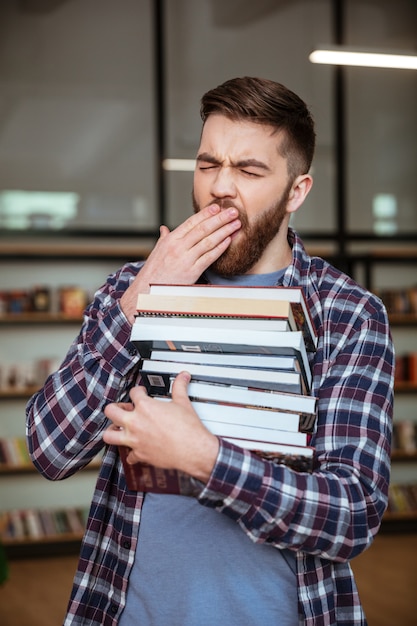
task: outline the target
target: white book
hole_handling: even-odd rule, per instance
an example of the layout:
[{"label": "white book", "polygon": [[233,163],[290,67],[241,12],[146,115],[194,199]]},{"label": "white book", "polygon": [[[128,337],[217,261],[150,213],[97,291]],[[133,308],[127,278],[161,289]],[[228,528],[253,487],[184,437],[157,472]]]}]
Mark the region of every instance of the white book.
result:
[{"label": "white book", "polygon": [[246,354],[267,354],[277,356],[294,356],[298,359],[304,379],[308,380],[308,371],[310,367],[302,332],[268,331],[247,330],[243,331],[232,328],[227,329],[221,328],[213,329],[205,327],[195,327],[190,324],[161,326],[153,323],[153,318],[137,318],[131,330],[131,340],[136,346],[142,358],[148,358],[153,350],[166,350],[188,352],[196,352]]},{"label": "white book", "polygon": [[251,355],[239,354],[205,353],[183,352],[172,352],[161,350],[156,350],[151,353],[150,358],[155,360],[164,361],[174,361],[186,363],[192,363],[236,367],[244,367],[268,369],[278,370],[299,371],[298,363],[296,358],[292,356]]},{"label": "white book", "polygon": [[229,385],[215,384],[207,383],[196,381],[191,381],[188,386],[188,395],[193,400],[206,400],[214,402],[230,404],[240,404],[245,406],[271,408],[286,412],[291,412],[304,417],[308,425],[314,424],[316,418],[317,406],[317,398],[310,395],[305,395],[263,391]]},{"label": "white book", "polygon": [[39,539],[44,535],[43,530],[39,515],[39,513],[33,509],[26,509],[22,511],[23,520],[26,526],[27,532],[28,537],[35,539]]},{"label": "white book", "polygon": [[137,315],[137,323],[141,323],[145,320],[157,326],[167,327],[184,326],[196,328],[211,329],[219,329],[217,328],[240,330],[277,331],[292,332],[287,320],[280,319],[244,318],[218,317],[201,317],[177,316],[173,315],[167,316],[163,315],[159,316],[157,315],[145,316]]},{"label": "white book", "polygon": [[[220,422],[238,425],[253,425],[259,428],[276,429],[281,431],[300,432],[301,423],[300,416],[295,413],[281,411],[274,409],[268,409],[229,404],[225,403],[221,404],[213,402],[201,400],[192,400],[191,404],[198,415],[202,419],[214,422]],[[155,397],[160,401],[170,401],[170,397]]]},{"label": "white book", "polygon": [[208,420],[202,419],[203,423],[210,432],[220,437],[245,439],[263,441],[276,444],[282,444],[302,446],[307,446],[307,434],[299,432],[281,431],[276,429],[260,428],[253,426],[220,422],[215,422]]},{"label": "white book", "polygon": [[287,301],[291,303],[294,318],[299,324],[304,333],[306,340],[308,349],[314,350],[317,346],[317,333],[310,314],[302,288],[298,286],[287,287],[281,286],[262,287],[258,286],[232,287],[224,285],[197,284],[189,285],[180,285],[152,284],[150,287],[150,294],[171,296],[178,295],[193,297],[236,298],[270,300],[274,300],[278,302]]},{"label": "white book", "polygon": [[301,375],[297,372],[266,370],[246,368],[214,366],[170,361],[157,361],[146,359],[142,362],[140,373],[142,380],[150,394],[165,394],[169,393],[172,378],[182,371],[186,370],[191,374],[192,380],[218,382],[274,391],[285,391],[293,393],[302,393],[306,392]]},{"label": "white book", "polygon": [[262,452],[264,457],[264,453],[279,453],[284,455],[297,456],[303,456],[308,458],[312,458],[314,454],[314,448],[307,446],[300,446],[287,444],[275,443],[259,440],[248,440],[230,437],[225,437],[223,438],[234,444],[243,448],[255,451],[258,450]]}]

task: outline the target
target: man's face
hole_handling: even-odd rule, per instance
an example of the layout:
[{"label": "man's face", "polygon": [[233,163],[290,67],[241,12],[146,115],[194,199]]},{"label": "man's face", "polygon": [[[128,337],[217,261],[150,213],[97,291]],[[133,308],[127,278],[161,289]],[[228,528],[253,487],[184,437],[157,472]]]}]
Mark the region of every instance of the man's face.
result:
[{"label": "man's face", "polygon": [[279,134],[274,134],[271,128],[248,122],[236,122],[217,114],[209,117],[204,125],[194,177],[193,201],[194,211],[198,212],[201,208],[215,203],[224,209],[232,206],[238,209],[242,227],[232,238],[232,242],[227,249],[211,267],[216,273],[226,276],[248,273],[267,251],[269,245],[278,233],[285,220],[285,231],[288,223],[287,202],[291,186],[287,170],[287,162],[278,152],[280,139]]}]

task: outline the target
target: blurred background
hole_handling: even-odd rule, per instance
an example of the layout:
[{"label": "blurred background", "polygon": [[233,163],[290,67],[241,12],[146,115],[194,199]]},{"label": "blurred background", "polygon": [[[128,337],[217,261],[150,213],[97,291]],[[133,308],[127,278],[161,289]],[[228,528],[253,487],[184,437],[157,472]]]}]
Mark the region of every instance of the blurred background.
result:
[{"label": "blurred background", "polygon": [[[97,466],[61,484],[49,484],[36,474],[23,454],[25,402],[65,353],[80,325],[82,309],[96,288],[125,261],[147,257],[162,222],[173,228],[191,214],[192,171],[201,129],[199,110],[201,94],[230,78],[249,74],[281,81],[307,102],[317,123],[317,149],[312,168],[314,188],[292,222],[313,254],[320,254],[381,296],[389,309],[397,355],[393,480],[388,511],[376,544],[355,563],[371,626],[416,625],[417,475],[417,72],[412,70],[313,64],[308,57],[316,48],[336,46],[352,49],[417,54],[417,0],[160,0],[2,0],[0,4],[0,450],[18,447],[20,452],[0,458],[0,547],[4,547],[9,576],[0,589],[0,620],[3,626],[57,624],[65,609],[80,539],[74,515],[82,526],[95,481]],[[53,512],[52,529],[45,533],[45,511]],[[69,301],[81,304],[68,312]]]}]

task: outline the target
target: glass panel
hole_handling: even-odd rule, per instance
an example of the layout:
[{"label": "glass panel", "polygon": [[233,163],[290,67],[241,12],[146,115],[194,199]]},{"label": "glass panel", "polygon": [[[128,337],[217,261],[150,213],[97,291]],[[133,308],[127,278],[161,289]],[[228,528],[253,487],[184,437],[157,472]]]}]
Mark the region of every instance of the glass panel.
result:
[{"label": "glass panel", "polygon": [[[347,135],[348,217],[347,222],[349,231],[388,236],[400,233],[417,233],[417,177],[416,173],[417,153],[417,75],[415,71],[365,68],[346,68],[347,112]],[[355,0],[347,3],[347,44],[382,50],[416,51],[417,4],[414,0],[382,0],[366,3]]]},{"label": "glass panel", "polygon": [[[178,0],[166,3],[167,123],[167,157],[190,159],[195,157],[201,129],[199,113],[200,99],[204,92],[230,78],[245,75],[261,76],[282,82],[301,96],[309,105],[316,120],[318,137],[317,151],[313,167],[315,185],[305,204],[297,214],[294,224],[298,230],[304,232],[320,230],[330,232],[335,230],[333,121],[331,111],[333,102],[331,69],[312,65],[308,59],[309,52],[320,42],[331,40],[330,23],[330,3],[324,0],[291,2],[275,0],[199,0]],[[191,213],[192,173],[169,172],[167,176],[167,209],[170,226],[175,226]]]},{"label": "glass panel", "polygon": [[9,0],[0,4],[0,228],[51,230],[79,229],[84,230],[104,229],[113,232],[118,229],[141,230],[156,226],[155,137],[152,50],[151,0],[48,0]]}]

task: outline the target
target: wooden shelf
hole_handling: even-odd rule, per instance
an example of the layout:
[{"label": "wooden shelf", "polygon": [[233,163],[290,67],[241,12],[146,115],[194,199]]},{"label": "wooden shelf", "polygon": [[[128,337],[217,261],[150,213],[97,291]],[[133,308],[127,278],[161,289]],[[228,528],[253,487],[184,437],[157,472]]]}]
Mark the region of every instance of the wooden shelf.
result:
[{"label": "wooden shelf", "polygon": [[403,381],[397,381],[399,382],[395,382],[395,392],[398,393],[408,393],[412,394],[417,393],[417,384],[413,382]]},{"label": "wooden shelf", "polygon": [[384,515],[383,520],[392,522],[401,521],[409,521],[411,520],[417,522],[417,510],[411,510],[413,511],[395,512],[386,512]]},{"label": "wooden shelf", "polygon": [[[9,464],[0,464],[0,476],[20,475],[25,474],[38,474],[38,471],[33,464],[29,464],[15,465]],[[93,460],[80,471],[97,471],[100,467],[101,462]]]},{"label": "wooden shelf", "polygon": [[61,509],[45,509],[41,510],[31,509],[14,510],[0,514],[0,521],[1,531],[0,540],[7,554],[11,556],[31,556],[34,551],[41,556],[50,550],[59,554],[64,550],[73,550],[75,546],[79,546],[84,532],[87,508],[71,507]]},{"label": "wooden shelf", "polygon": [[11,538],[5,537],[0,540],[4,546],[14,546],[18,545],[20,546],[36,544],[45,544],[66,542],[71,541],[71,542],[75,541],[79,542],[82,538],[83,534],[81,533],[61,533],[52,535],[47,535],[37,538],[30,537],[16,538]]},{"label": "wooden shelf", "polygon": [[417,315],[415,314],[388,313],[390,324],[393,326],[402,326],[406,327],[413,326],[417,326]]},{"label": "wooden shelf", "polygon": [[13,314],[11,313],[0,315],[0,325],[38,324],[80,324],[82,321],[82,316],[80,315],[75,316],[62,313],[36,312],[29,312],[25,313],[19,313]]},{"label": "wooden shelf", "polygon": [[0,476],[18,475],[27,474],[37,473],[36,468],[30,464],[20,465],[0,464]]},{"label": "wooden shelf", "polygon": [[401,450],[393,450],[391,456],[392,461],[397,462],[417,462],[417,451],[415,452],[408,452]]},{"label": "wooden shelf", "polygon": [[392,260],[396,261],[400,261],[404,263],[412,263],[417,261],[417,249],[415,245],[404,245],[401,247],[390,247],[384,246],[380,248],[375,248],[369,253],[366,256],[370,259],[377,262],[382,261],[391,262]]},{"label": "wooden shelf", "polygon": [[15,399],[27,399],[31,397],[35,393],[39,390],[39,387],[33,386],[34,387],[16,388],[9,388],[0,390],[0,400]]},{"label": "wooden shelf", "polygon": [[86,235],[83,239],[67,238],[58,237],[54,239],[38,237],[34,239],[6,240],[1,241],[0,259],[13,259],[19,261],[36,260],[40,261],[63,260],[101,260],[134,261],[146,259],[153,247],[158,236],[143,236],[139,235],[130,238],[102,237],[97,241]]},{"label": "wooden shelf", "polygon": [[42,558],[46,556],[54,556],[75,555],[79,554],[80,546],[82,537],[77,535],[68,534],[64,536],[56,535],[45,538],[41,541],[33,540],[18,541],[7,543],[2,543],[7,558],[11,560],[33,558]]}]

